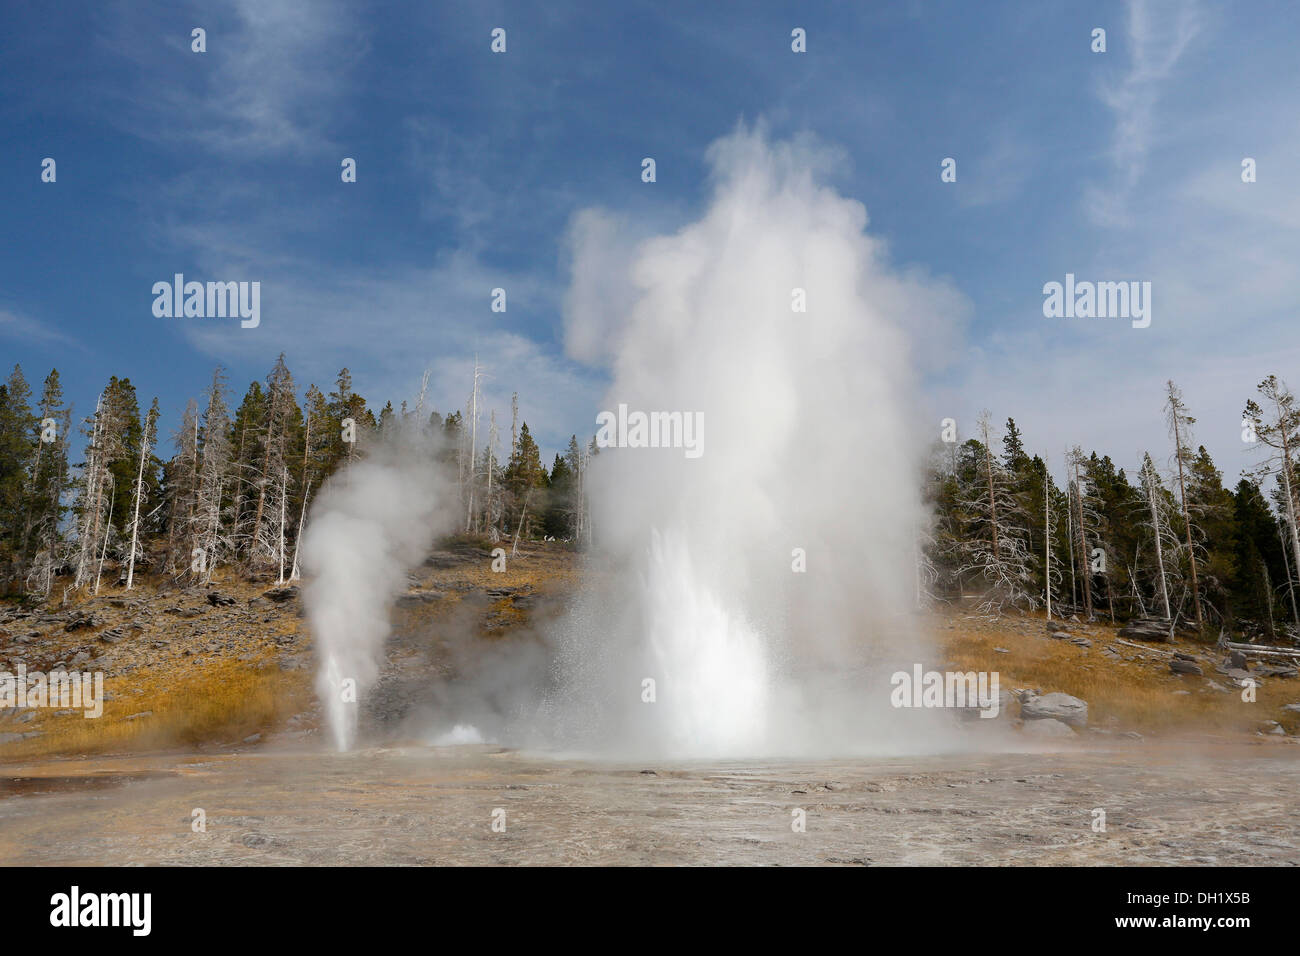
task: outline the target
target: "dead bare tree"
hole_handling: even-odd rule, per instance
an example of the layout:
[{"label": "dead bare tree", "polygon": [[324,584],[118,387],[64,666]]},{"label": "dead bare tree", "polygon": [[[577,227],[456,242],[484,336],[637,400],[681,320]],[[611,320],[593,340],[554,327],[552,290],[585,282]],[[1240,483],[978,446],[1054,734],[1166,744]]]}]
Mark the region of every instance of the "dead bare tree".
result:
[{"label": "dead bare tree", "polygon": [[1092,502],[1090,487],[1086,477],[1082,473],[1082,467],[1087,460],[1079,446],[1074,446],[1068,454],[1067,463],[1070,474],[1070,489],[1073,500],[1071,505],[1074,533],[1072,544],[1077,547],[1077,564],[1082,585],[1085,615],[1090,621],[1094,614],[1092,588],[1092,563],[1088,545],[1090,528],[1096,528],[1098,517]]},{"label": "dead bare tree", "polygon": [[1146,495],[1150,514],[1150,526],[1152,530],[1157,566],[1156,579],[1166,621],[1172,619],[1164,560],[1164,538],[1170,526],[1165,513],[1164,489],[1149,453],[1144,453],[1144,459],[1140,476],[1141,485]]},{"label": "dead bare tree", "polygon": [[126,585],[127,590],[132,590],[138,546],[141,507],[144,496],[144,469],[150,450],[156,438],[156,424],[159,411],[156,397],[145,419],[141,443],[141,449],[134,500],[130,547]]},{"label": "dead bare tree", "polygon": [[1022,606],[1032,609],[1037,606],[1032,570],[1034,558],[1027,536],[1028,523],[1014,492],[1012,474],[992,452],[994,437],[989,415],[986,411],[978,421],[982,447],[979,452],[978,487],[969,486],[962,490],[961,505],[971,517],[972,532],[962,544],[962,562],[958,573],[976,573],[984,583],[985,590],[977,607],[979,614],[999,615],[1006,606]]},{"label": "dead bare tree", "polygon": [[203,418],[200,479],[196,507],[196,519],[199,525],[198,531],[204,543],[202,547],[202,570],[198,571],[204,583],[209,583],[216,565],[229,543],[222,527],[222,494],[230,465],[229,412],[225,399],[223,370],[218,368],[214,373],[209,392],[209,399]]},{"label": "dead bare tree", "polygon": [[1198,630],[1204,627],[1201,606],[1196,561],[1196,550],[1193,543],[1192,526],[1185,485],[1185,462],[1191,453],[1187,444],[1191,439],[1190,429],[1196,420],[1188,414],[1180,391],[1173,381],[1169,380],[1166,387],[1166,418],[1174,444],[1178,470],[1179,494],[1185,528],[1187,551],[1190,564],[1191,594]]},{"label": "dead bare tree", "polygon": [[[1288,568],[1288,584],[1292,582],[1292,567],[1300,575],[1300,528],[1297,524],[1296,490],[1294,483],[1292,452],[1300,441],[1300,411],[1294,395],[1286,385],[1274,375],[1270,375],[1256,387],[1269,411],[1266,418],[1265,408],[1253,400],[1248,400],[1243,417],[1251,426],[1256,440],[1275,451],[1256,467],[1259,478],[1276,473],[1281,492],[1283,517],[1289,533],[1292,560]],[[1300,624],[1300,613],[1296,613],[1294,591],[1292,592],[1293,615]]]}]

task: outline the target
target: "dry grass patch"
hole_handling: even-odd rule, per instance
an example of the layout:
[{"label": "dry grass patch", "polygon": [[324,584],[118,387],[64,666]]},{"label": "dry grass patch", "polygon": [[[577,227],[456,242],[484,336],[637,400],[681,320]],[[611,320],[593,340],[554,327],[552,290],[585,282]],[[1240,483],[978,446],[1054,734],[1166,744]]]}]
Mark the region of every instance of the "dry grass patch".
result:
[{"label": "dry grass patch", "polygon": [[254,733],[265,732],[311,705],[310,677],[302,672],[283,673],[269,662],[268,658],[251,661],[217,659],[176,674],[174,668],[140,668],[123,677],[107,677],[104,688],[116,698],[105,702],[102,717],[87,720],[81,712],[56,717],[51,709],[37,710],[37,720],[4,729],[41,730],[41,736],[0,747],[0,754],[9,759],[165,748],[178,745],[193,746],[205,743],[235,743]]},{"label": "dry grass patch", "polygon": [[[1094,644],[1088,648],[1049,638],[1041,615],[989,623],[969,618],[952,618],[953,629],[937,629],[950,666],[955,669],[998,671],[1003,690],[1021,687],[1068,693],[1089,702],[1089,723],[1100,724],[1112,717],[1121,729],[1165,733],[1194,732],[1253,733],[1264,720],[1279,720],[1289,733],[1300,732],[1300,715],[1282,710],[1282,705],[1300,700],[1300,679],[1266,679],[1256,690],[1257,702],[1246,703],[1231,679],[1211,669],[1221,655],[1206,645],[1183,642],[1142,649],[1115,644],[1115,629],[1105,626],[1072,626],[1071,633],[1088,637]],[[1204,677],[1172,675],[1167,664],[1173,650],[1195,655],[1206,672]],[[1122,655],[1117,661],[1100,652],[1109,643]],[[1227,692],[1211,689],[1210,681],[1228,688]],[[997,653],[993,648],[1001,646],[1012,653]],[[1016,624],[1029,624],[1024,631]]]}]

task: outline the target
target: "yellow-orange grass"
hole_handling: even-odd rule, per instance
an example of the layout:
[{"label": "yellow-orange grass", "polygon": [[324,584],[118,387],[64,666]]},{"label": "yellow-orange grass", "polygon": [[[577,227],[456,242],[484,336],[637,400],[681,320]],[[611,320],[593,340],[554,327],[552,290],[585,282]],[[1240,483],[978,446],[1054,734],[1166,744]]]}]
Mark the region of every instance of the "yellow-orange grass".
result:
[{"label": "yellow-orange grass", "polygon": [[[1256,690],[1255,703],[1242,702],[1241,688],[1205,665],[1217,655],[1196,644],[1153,645],[1148,660],[1133,660],[1126,666],[1099,653],[1102,647],[1115,641],[1114,629],[1098,626],[1084,632],[1094,643],[1090,649],[1047,637],[1042,618],[1027,618],[1033,625],[1024,633],[1008,625],[956,618],[954,629],[938,631],[952,669],[998,671],[1002,690],[1021,687],[1068,693],[1089,702],[1089,723],[1100,724],[1113,716],[1121,729],[1160,733],[1253,732],[1267,719],[1279,720],[1291,734],[1300,729],[1300,715],[1281,710],[1282,705],[1300,700],[1300,679],[1266,679]],[[1195,653],[1207,673],[1204,677],[1172,675],[1169,671],[1168,656],[1155,648]],[[1117,644],[1113,647],[1125,657],[1141,654],[1142,650]],[[1207,678],[1230,689],[1227,693],[1208,689]],[[1010,654],[995,653],[994,647],[1004,647]],[[1190,695],[1176,695],[1179,690],[1191,691]]]},{"label": "yellow-orange grass", "polygon": [[[125,675],[105,678],[105,690],[116,698],[105,702],[102,717],[87,720],[80,709],[71,715],[55,716],[52,709],[37,709],[38,719],[29,723],[3,726],[4,731],[41,730],[41,736],[0,747],[0,759],[158,749],[173,746],[236,742],[249,735],[270,730],[286,718],[310,705],[310,676],[300,671],[284,673],[259,661],[215,660],[178,672],[176,666],[142,668]],[[147,711],[152,714],[130,720],[125,717]]]}]

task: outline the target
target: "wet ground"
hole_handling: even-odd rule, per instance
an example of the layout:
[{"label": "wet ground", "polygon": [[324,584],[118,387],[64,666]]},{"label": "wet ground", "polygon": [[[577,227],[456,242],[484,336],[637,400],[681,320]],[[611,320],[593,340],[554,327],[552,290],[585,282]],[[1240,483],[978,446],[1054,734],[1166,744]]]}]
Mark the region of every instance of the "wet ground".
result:
[{"label": "wet ground", "polygon": [[[525,754],[487,746],[387,748],[344,754],[266,749],[208,755],[186,754],[76,759],[0,765],[0,865],[398,864],[483,865],[511,864],[1010,865],[1300,865],[1300,747],[1279,744],[1182,746],[1165,742],[1055,753],[960,755],[805,763],[609,764]],[[1105,810],[1105,832],[1094,830],[1095,810]],[[806,829],[794,830],[802,810]]]}]

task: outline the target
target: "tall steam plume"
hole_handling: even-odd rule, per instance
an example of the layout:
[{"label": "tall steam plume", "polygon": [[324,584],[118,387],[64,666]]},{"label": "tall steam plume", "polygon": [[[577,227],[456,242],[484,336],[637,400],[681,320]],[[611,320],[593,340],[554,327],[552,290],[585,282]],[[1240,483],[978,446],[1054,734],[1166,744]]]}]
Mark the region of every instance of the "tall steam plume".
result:
[{"label": "tall steam plume", "polygon": [[316,497],[301,548],[307,580],[303,597],[320,664],[316,683],[336,746],[342,751],[353,747],[357,731],[357,703],[376,680],[389,627],[390,604],[405,585],[407,569],[421,561],[436,536],[451,529],[454,491],[441,487],[441,470],[435,466],[429,444],[408,436],[375,448],[362,460],[335,475]]},{"label": "tall steam plume", "polygon": [[560,634],[560,688],[548,709],[560,739],[614,752],[716,757],[913,748],[935,733],[915,711],[904,716],[888,707],[888,676],[895,666],[921,659],[914,617],[914,542],[924,520],[917,467],[927,437],[915,420],[911,330],[933,327],[954,300],[942,285],[899,275],[885,263],[880,242],[865,235],[865,207],[817,183],[834,158],[803,142],[769,144],[763,132],[742,128],[710,148],[714,196],[703,218],[674,233],[635,242],[609,214],[588,211],[575,219],[567,340],[574,357],[608,364],[613,377],[603,408],[702,414],[704,442],[698,459],[675,448],[613,448],[599,455],[592,470],[600,580]]}]

